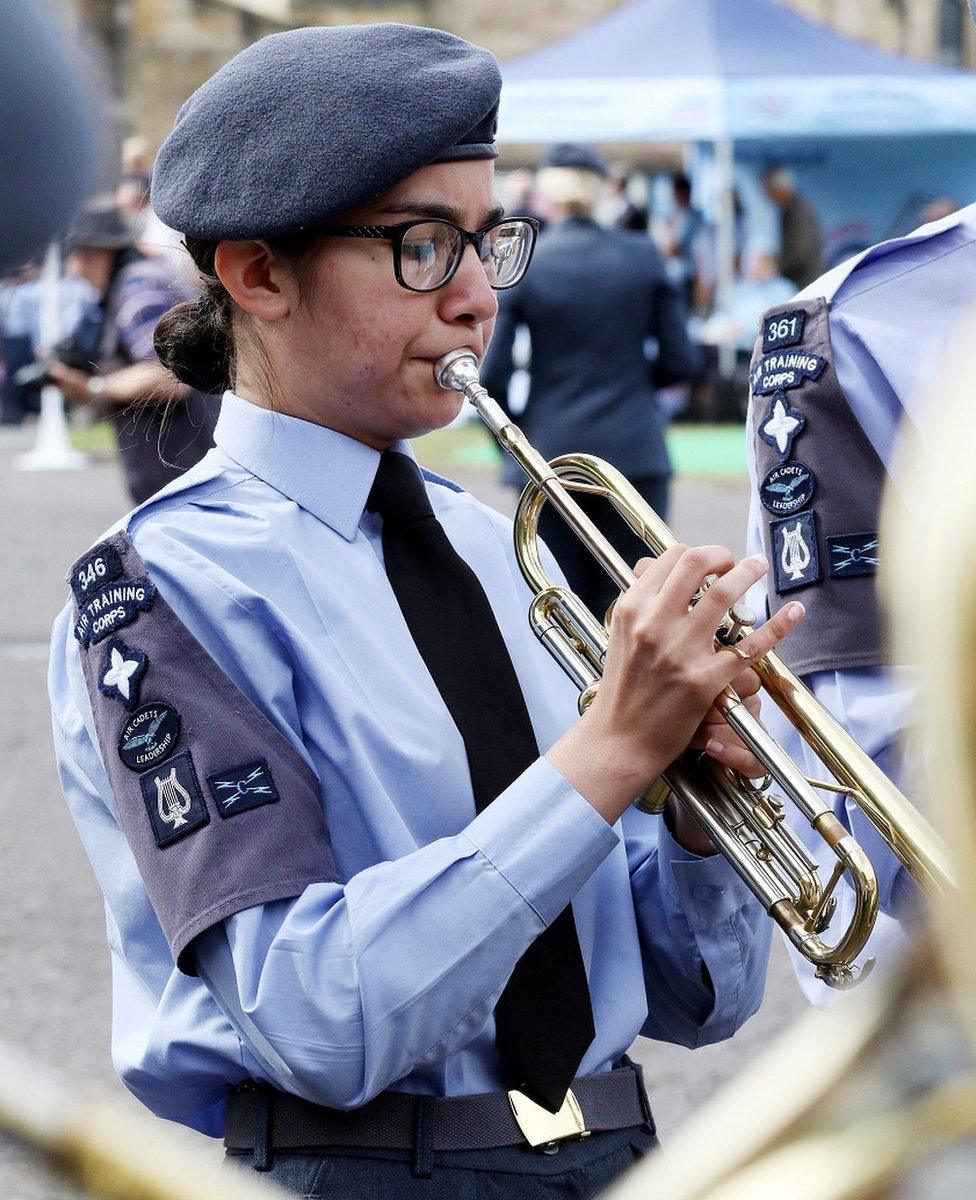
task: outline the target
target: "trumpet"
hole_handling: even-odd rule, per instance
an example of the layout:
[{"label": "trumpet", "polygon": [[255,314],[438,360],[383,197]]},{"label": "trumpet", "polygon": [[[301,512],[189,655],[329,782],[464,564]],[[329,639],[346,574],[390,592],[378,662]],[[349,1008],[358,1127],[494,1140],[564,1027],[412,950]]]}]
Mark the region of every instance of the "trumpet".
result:
[{"label": "trumpet", "polygon": [[[752,781],[695,752],[687,751],[635,803],[643,812],[661,813],[669,793],[689,811],[800,953],[816,968],[816,976],[832,987],[846,988],[867,974],[871,961],[859,972],[855,962],[869,938],[878,914],[878,887],[871,861],[819,792],[851,796],[925,891],[941,895],[951,884],[945,848],[920,814],[774,652],[753,663],[763,687],[834,777],[829,781],[809,779],[729,687],[715,701],[724,719],[766,769],[764,779]],[[536,635],[580,690],[580,712],[591,703],[601,680],[610,631],[570,589],[555,584],[542,563],[537,522],[548,501],[577,534],[623,592],[636,580],[633,571],[572,497],[574,492],[605,497],[655,557],[678,540],[620,472],[595,456],[572,453],[547,462],[481,385],[474,353],[463,349],[446,354],[433,367],[438,386],[462,393],[529,478],[516,510],[514,529],[516,558],[533,595],[528,617]],[[818,862],[789,825],[783,799],[772,790],[774,784],[800,812],[833,854],[833,868],[826,882],[821,879]],[[748,634],[756,617],[739,604],[730,611],[715,635],[718,646],[731,647]],[[845,929],[828,942],[823,937],[836,910],[835,888],[846,875],[854,896],[853,911]]]}]

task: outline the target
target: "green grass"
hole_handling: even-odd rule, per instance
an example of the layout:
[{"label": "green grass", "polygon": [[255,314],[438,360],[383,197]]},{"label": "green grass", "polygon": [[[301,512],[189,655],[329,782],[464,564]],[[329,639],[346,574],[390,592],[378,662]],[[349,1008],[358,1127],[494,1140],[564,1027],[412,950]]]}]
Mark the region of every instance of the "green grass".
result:
[{"label": "green grass", "polygon": [[[676,473],[684,476],[738,478],[746,475],[745,441],[744,428],[739,425],[675,425],[667,431],[667,442]],[[475,424],[470,424],[437,431],[415,442],[418,457],[433,470],[449,475],[454,467],[496,469],[502,455],[487,430]]]},{"label": "green grass", "polygon": [[85,427],[72,427],[70,434],[70,440],[73,447],[81,452],[103,456],[112,456],[115,452],[115,431],[110,421],[100,421]]},{"label": "green grass", "polygon": [[[676,474],[692,477],[737,478],[746,474],[744,429],[737,425],[675,425],[668,430],[667,441]],[[488,431],[479,424],[472,423],[435,431],[415,443],[418,456],[426,466],[449,476],[454,469],[496,470],[501,461],[501,453]],[[113,455],[114,451],[114,429],[108,421],[72,430],[71,440],[76,449],[99,456]]]}]

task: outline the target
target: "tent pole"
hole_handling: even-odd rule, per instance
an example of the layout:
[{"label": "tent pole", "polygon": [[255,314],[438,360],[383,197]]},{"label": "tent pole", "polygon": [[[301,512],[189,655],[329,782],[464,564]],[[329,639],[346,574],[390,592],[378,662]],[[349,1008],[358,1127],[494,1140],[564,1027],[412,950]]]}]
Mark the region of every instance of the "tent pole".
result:
[{"label": "tent pole", "polygon": [[[729,312],[735,275],[734,151],[734,142],[729,136],[716,139],[715,145],[715,161],[719,206],[716,245],[716,307],[718,312]],[[721,376],[726,379],[733,377],[735,366],[735,345],[723,341],[719,348],[719,366]]]}]

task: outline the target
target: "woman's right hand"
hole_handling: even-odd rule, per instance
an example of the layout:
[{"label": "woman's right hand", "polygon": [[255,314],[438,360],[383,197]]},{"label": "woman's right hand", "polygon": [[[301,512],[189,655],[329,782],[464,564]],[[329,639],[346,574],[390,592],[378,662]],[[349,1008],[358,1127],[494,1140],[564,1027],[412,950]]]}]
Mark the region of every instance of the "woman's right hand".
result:
[{"label": "woman's right hand", "polygon": [[[765,558],[751,557],[736,564],[729,550],[718,546],[687,547],[678,543],[656,559],[642,559],[634,570],[638,578],[616,603],[602,682],[586,714],[545,756],[611,823],[688,746],[718,695],[749,667],[738,655],[716,648],[715,634],[728,610],[769,570]],[[737,644],[753,662],[771,650],[803,617],[803,605],[795,603],[785,605],[764,625]],[[693,608],[690,602],[708,579],[711,583]]]}]

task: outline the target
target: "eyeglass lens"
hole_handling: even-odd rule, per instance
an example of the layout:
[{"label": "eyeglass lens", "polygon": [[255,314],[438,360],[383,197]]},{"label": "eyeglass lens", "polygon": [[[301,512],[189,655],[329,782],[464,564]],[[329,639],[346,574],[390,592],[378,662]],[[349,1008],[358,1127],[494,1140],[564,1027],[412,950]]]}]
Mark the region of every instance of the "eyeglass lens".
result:
[{"label": "eyeglass lens", "polygon": [[[453,273],[463,249],[461,234],[447,222],[431,221],[417,224],[406,231],[401,245],[400,264],[403,281],[409,288],[424,291],[436,289]],[[499,223],[485,232],[478,247],[491,287],[506,288],[519,280],[525,269],[532,247],[532,227],[518,219]]]}]

